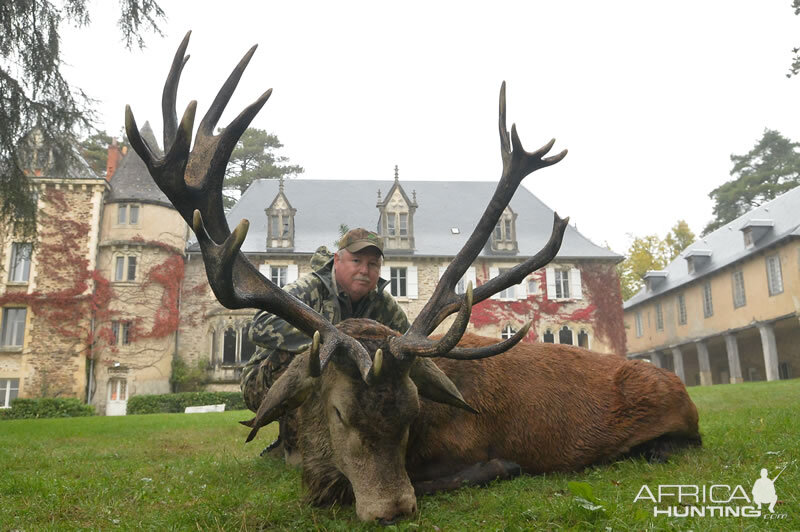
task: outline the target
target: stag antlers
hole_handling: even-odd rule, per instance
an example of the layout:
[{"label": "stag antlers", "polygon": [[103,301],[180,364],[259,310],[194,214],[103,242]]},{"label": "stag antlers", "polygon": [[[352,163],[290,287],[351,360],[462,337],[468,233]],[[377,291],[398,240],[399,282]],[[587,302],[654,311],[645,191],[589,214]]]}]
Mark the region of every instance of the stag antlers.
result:
[{"label": "stag antlers", "polygon": [[[275,314],[314,339],[310,351],[296,357],[285,374],[273,385],[253,419],[244,423],[253,428],[247,441],[254,437],[259,428],[302,402],[313,383],[336,353],[341,353],[356,364],[365,383],[373,383],[383,364],[384,352],[378,349],[373,360],[360,343],[340,331],[318,313],[262,276],[240,251],[249,225],[246,219],[231,233],[222,208],[222,185],[227,162],[239,138],[270,96],[271,88],[244,110],[217,136],[213,132],[256,48],[248,51],[226,80],[199,126],[193,148],[189,151],[197,102],[190,102],[178,125],[175,101],[181,72],[189,57],[185,55],[191,31],[182,41],[173,60],[162,94],[165,156],[159,158],[140,134],[130,108],[126,107],[126,130],[133,148],[143,160],[156,183],[196,233],[202,252],[210,285],[220,303],[229,309],[256,308]],[[456,347],[468,325],[472,305],[522,281],[525,276],[550,262],[558,252],[568,221],[555,215],[550,239],[541,251],[509,271],[473,289],[471,283],[463,296],[455,293],[456,284],[477,257],[523,178],[534,171],[557,163],[567,154],[566,150],[554,156],[545,157],[554,144],[554,139],[535,152],[529,153],[523,149],[513,124],[510,136],[506,128],[505,87],[503,82],[500,93],[499,123],[503,172],[493,196],[468,241],[445,271],[432,296],[406,334],[388,339],[388,352],[399,362],[404,374],[412,376],[423,396],[475,412],[463,399],[455,386],[428,358],[435,357],[470,359],[489,357],[506,351],[522,339],[530,328],[530,322],[511,338],[491,346],[471,349]],[[458,315],[447,333],[437,342],[426,337],[448,316],[458,310]]]}]

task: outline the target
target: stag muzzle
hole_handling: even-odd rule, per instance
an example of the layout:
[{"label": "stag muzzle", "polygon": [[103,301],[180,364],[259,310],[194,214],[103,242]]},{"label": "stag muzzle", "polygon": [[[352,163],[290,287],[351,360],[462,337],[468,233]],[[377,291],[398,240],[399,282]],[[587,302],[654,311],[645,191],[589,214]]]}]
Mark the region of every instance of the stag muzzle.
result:
[{"label": "stag muzzle", "polygon": [[355,493],[356,503],[356,512],[360,520],[369,522],[376,521],[384,525],[388,525],[413,514],[417,511],[416,497],[412,485],[407,480],[407,486],[400,492],[387,497],[373,491],[369,493]]}]

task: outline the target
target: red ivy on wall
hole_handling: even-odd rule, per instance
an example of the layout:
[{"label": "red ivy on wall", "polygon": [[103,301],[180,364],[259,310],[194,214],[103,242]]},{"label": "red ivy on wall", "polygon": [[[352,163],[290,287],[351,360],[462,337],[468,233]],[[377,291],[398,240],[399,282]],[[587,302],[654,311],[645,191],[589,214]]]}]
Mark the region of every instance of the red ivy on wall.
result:
[{"label": "red ivy on wall", "polygon": [[[109,302],[114,297],[109,282],[96,270],[88,270],[89,262],[84,255],[91,227],[88,223],[55,217],[45,210],[40,215],[40,242],[36,248],[38,289],[30,293],[12,288],[0,297],[0,305],[15,304],[26,305],[37,318],[42,319],[60,336],[81,342],[90,357],[89,347],[98,339],[109,335],[111,331],[97,330],[93,336],[89,328],[82,324],[92,312],[99,323],[109,318]],[[52,212],[67,212],[70,208],[63,191],[48,189],[44,199],[53,206]],[[94,281],[94,291],[88,290]]]},{"label": "red ivy on wall", "polygon": [[[544,316],[555,317],[556,321],[591,324],[596,335],[605,339],[616,354],[624,355],[626,351],[626,339],[624,329],[622,303],[617,275],[613,265],[595,263],[581,267],[582,281],[589,293],[584,296],[589,300],[589,304],[570,313],[563,312],[565,303],[547,299],[546,294],[546,271],[542,270],[535,272],[532,276],[538,283],[540,288],[537,294],[528,294],[527,299],[515,301],[504,301],[488,299],[473,307],[470,321],[474,326],[479,327],[506,321],[517,321],[522,317],[533,322],[533,326],[524,341],[536,341],[539,322]],[[488,278],[487,272],[484,271],[484,278]]]}]

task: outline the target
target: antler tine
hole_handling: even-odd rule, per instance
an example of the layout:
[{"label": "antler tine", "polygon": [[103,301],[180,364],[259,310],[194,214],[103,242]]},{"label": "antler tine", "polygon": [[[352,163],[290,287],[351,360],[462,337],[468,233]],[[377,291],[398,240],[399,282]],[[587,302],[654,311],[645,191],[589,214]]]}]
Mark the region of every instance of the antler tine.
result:
[{"label": "antler tine", "polygon": [[[455,286],[478,255],[490,236],[500,217],[524,178],[537,169],[555,164],[566,156],[566,150],[552,157],[544,157],[554,145],[554,139],[535,152],[524,151],[514,125],[510,135],[506,127],[506,116],[505,81],[501,86],[499,100],[499,129],[503,170],[500,180],[486,209],[466,243],[446,269],[433,294],[404,337],[396,341],[397,346],[407,343],[413,344],[418,343],[429,334],[448,316],[457,310],[465,298],[455,294]],[[555,255],[560,247],[566,223],[556,215],[551,237],[543,250],[493,283],[489,282],[475,290],[475,304],[500,291],[509,279],[519,277],[518,282],[531,271],[549,262]]]},{"label": "antler tine", "polygon": [[162,94],[163,137],[165,153],[169,150],[177,133],[177,125],[176,104],[177,90],[181,74],[184,67],[190,56],[185,54],[192,31],[188,31],[178,48],[174,57]]},{"label": "antler tine", "polygon": [[527,334],[533,322],[529,320],[521,329],[510,338],[498,343],[487,346],[476,348],[462,348],[456,347],[440,357],[461,360],[473,360],[491,357],[502,353],[508,350],[521,341]]},{"label": "antler tine", "polygon": [[455,347],[465,332],[469,322],[473,298],[472,282],[470,281],[467,286],[466,293],[457,316],[447,333],[437,341],[432,341],[426,338],[417,338],[416,341],[411,342],[404,336],[393,337],[389,342],[391,352],[399,359],[412,360],[415,356],[430,357],[443,356]]}]

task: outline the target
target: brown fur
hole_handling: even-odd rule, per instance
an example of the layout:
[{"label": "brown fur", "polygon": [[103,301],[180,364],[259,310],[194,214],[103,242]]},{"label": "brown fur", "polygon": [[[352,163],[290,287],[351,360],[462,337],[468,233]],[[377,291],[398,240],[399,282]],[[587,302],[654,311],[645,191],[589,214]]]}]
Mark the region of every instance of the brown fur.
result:
[{"label": "brown fur", "polygon": [[[591,464],[617,459],[639,445],[665,435],[689,441],[699,440],[697,412],[682,383],[675,374],[641,361],[630,361],[616,355],[602,355],[572,346],[536,343],[520,344],[500,356],[476,361],[434,360],[459,388],[467,402],[481,413],[475,415],[423,399],[420,414],[412,426],[406,464],[413,481],[439,475],[443,470],[498,458],[517,462],[526,473],[577,470]],[[489,345],[497,341],[467,333],[458,345],[466,347]]]},{"label": "brown fur", "polygon": [[[477,415],[417,396],[407,375],[397,370],[397,362],[389,354],[379,381],[367,386],[345,357],[328,366],[314,391],[299,411],[303,479],[315,504],[346,503],[353,501],[353,485],[366,486],[389,499],[406,497],[404,509],[358,511],[368,516],[408,513],[408,481],[419,483],[452,476],[476,464],[496,460],[518,464],[526,474],[579,470],[589,465],[606,462],[631,453],[659,452],[699,441],[697,412],[681,381],[674,374],[641,361],[630,361],[615,355],[602,355],[571,346],[536,343],[520,344],[500,356],[474,361],[443,359],[434,360],[460,390],[465,400],[479,411]],[[371,320],[348,320],[338,326],[374,352],[379,346],[388,354],[388,338],[398,334]],[[333,404],[342,411],[349,427],[358,434],[359,448],[375,450],[352,458],[341,442]],[[458,344],[464,347],[486,346],[497,341],[467,333]],[[391,451],[402,445],[408,434],[405,460]],[[364,476],[361,471],[375,468],[376,474]],[[357,511],[360,497],[356,488]],[[354,468],[351,459],[361,464]]]}]

